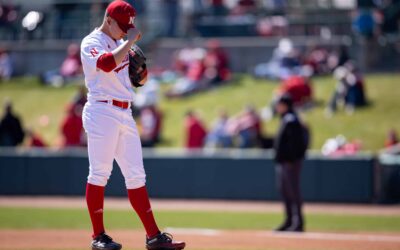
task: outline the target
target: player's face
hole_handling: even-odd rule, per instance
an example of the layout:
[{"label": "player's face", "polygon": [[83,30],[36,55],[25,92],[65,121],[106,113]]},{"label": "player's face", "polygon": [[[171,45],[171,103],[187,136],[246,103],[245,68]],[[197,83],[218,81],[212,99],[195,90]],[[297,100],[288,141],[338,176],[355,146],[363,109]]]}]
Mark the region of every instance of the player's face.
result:
[{"label": "player's face", "polygon": [[285,114],[283,113],[287,112],[288,108],[286,105],[286,104],[281,103],[277,103],[276,106],[276,110],[278,114]]},{"label": "player's face", "polygon": [[110,18],[109,21],[110,33],[113,39],[114,39],[118,40],[123,38],[127,34],[123,31],[122,31],[118,24],[114,19]]}]

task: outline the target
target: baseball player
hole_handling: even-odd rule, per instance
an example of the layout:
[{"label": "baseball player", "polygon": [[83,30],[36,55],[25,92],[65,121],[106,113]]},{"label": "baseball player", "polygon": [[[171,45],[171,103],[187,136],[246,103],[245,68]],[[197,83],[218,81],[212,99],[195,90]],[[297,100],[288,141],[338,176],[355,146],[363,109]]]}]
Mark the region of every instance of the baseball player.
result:
[{"label": "baseball player", "polygon": [[[150,250],[165,249],[181,249],[185,248],[185,243],[173,241],[170,234],[160,232],[153,215],[145,185],[145,174],[143,163],[141,145],[139,134],[131,113],[130,105],[135,95],[132,85],[141,85],[145,83],[148,72],[144,66],[138,73],[142,76],[139,83],[132,84],[130,72],[130,60],[131,48],[141,38],[141,33],[134,25],[136,11],[132,6],[121,0],[117,0],[110,3],[107,8],[102,25],[94,30],[82,40],[81,49],[81,54],[86,86],[88,90],[88,101],[85,105],[83,112],[83,124],[88,137],[89,173],[86,191],[86,200],[93,228],[93,239],[91,244],[92,250],[118,250],[123,247],[106,234],[103,221],[104,190],[112,170],[113,160],[117,161],[125,180],[129,201],[141,220],[146,231],[146,248]],[[127,40],[122,40],[126,36]]]}]

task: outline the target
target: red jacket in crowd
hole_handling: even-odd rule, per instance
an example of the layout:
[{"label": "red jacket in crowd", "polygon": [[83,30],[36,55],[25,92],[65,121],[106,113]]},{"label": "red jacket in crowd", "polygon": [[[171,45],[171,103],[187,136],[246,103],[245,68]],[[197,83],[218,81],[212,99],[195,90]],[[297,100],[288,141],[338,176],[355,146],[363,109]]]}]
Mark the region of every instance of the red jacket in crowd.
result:
[{"label": "red jacket in crowd", "polygon": [[193,115],[189,115],[186,119],[185,123],[186,139],[186,147],[189,148],[199,148],[203,147],[205,139],[205,138],[207,134],[206,130],[200,120]]},{"label": "red jacket in crowd", "polygon": [[46,147],[46,145],[42,139],[43,138],[41,138],[37,135],[36,134],[32,134],[30,139],[29,146],[32,147]]},{"label": "red jacket in crowd", "polygon": [[300,105],[304,104],[309,101],[312,100],[312,90],[310,84],[309,84],[307,79],[301,76],[299,76],[293,75],[295,76],[291,76],[285,80],[283,82],[280,88],[280,92],[283,94],[287,93],[291,96],[295,105]]},{"label": "red jacket in crowd", "polygon": [[82,118],[79,116],[74,112],[74,108],[71,108],[71,109],[68,115],[65,119],[62,124],[62,133],[64,137],[64,146],[81,146],[81,137],[83,130]]}]

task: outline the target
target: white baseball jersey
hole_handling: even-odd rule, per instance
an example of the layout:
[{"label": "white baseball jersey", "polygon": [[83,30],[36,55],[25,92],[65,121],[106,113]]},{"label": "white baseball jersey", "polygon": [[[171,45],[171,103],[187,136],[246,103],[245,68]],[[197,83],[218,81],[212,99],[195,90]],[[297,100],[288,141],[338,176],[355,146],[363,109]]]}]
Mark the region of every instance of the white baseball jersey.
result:
[{"label": "white baseball jersey", "polygon": [[105,53],[111,52],[119,46],[124,40],[114,40],[103,32],[97,29],[96,29],[83,39],[81,46],[81,57],[85,78],[85,82],[88,89],[88,101],[97,100],[115,99],[123,101],[134,101],[134,92],[129,79],[128,70],[129,61],[128,56],[111,72],[105,72],[97,68],[97,61],[99,57]]},{"label": "white baseball jersey", "polygon": [[122,101],[133,101],[134,93],[129,79],[128,68],[128,56],[124,59],[122,63],[109,72],[106,72],[97,68],[97,61],[102,54],[111,52],[119,46],[123,41],[116,41],[101,31],[96,29],[83,39],[81,46],[81,56],[85,78],[86,85],[88,89],[88,101],[85,105],[82,118],[84,127],[87,134],[88,141],[89,169],[88,183],[100,186],[105,186],[111,174],[114,159],[116,160],[125,179],[125,184],[128,189],[135,189],[145,185],[145,179],[146,175],[144,170],[140,137],[134,120],[130,108],[124,109],[114,106],[110,103],[99,102],[99,101],[116,99]]}]

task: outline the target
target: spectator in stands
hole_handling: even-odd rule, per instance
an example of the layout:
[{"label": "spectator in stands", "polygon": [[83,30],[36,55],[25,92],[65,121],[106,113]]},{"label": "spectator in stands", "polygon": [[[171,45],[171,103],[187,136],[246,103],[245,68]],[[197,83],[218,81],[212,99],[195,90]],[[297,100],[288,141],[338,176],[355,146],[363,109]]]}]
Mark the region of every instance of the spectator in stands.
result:
[{"label": "spectator in stands", "polygon": [[[328,106],[326,112],[326,114],[328,117],[332,115],[337,110],[337,106],[340,102],[340,104],[345,103],[347,92],[348,92],[349,84],[346,78],[348,74],[348,70],[346,67],[342,66],[337,68],[334,73],[334,77],[335,77],[337,81],[335,89]],[[348,111],[351,112],[353,111],[353,107],[349,105]]]},{"label": "spectator in stands", "polygon": [[300,185],[300,176],[303,162],[309,141],[308,134],[304,128],[294,109],[292,100],[290,96],[284,94],[278,101],[276,105],[276,111],[281,117],[281,124],[274,143],[277,179],[279,190],[283,199],[285,211],[285,220],[275,231],[291,231],[300,232],[304,231],[304,220],[302,210],[302,201]]},{"label": "spectator in stands", "polygon": [[33,147],[40,148],[47,147],[46,143],[44,141],[38,134],[39,133],[34,132],[32,129],[28,129],[26,132],[28,140],[27,139],[27,143],[28,147]]},{"label": "spectator in stands", "polygon": [[2,48],[0,48],[0,82],[3,81],[8,81],[11,77],[13,69],[11,59],[6,49]]},{"label": "spectator in stands", "polygon": [[229,117],[225,111],[220,111],[219,115],[217,119],[213,124],[212,128],[207,135],[206,140],[206,147],[215,148],[227,148],[232,146],[232,138],[230,134],[228,132],[227,126]]},{"label": "spectator in stands", "polygon": [[230,79],[231,75],[229,67],[229,61],[227,53],[221,48],[219,41],[215,39],[212,39],[206,42],[206,49],[200,47],[190,46],[184,48],[176,52],[175,57],[175,66],[177,74],[180,75],[173,86],[166,93],[167,97],[171,98],[187,96],[199,91],[202,91],[211,87],[224,83]]},{"label": "spectator in stands", "polygon": [[257,20],[256,31],[257,29],[257,35],[267,37],[275,35],[274,34],[274,27],[270,17],[262,17]]},{"label": "spectator in stands", "polygon": [[61,126],[61,131],[63,138],[63,146],[66,147],[72,147],[83,146],[84,144],[82,138],[83,140],[83,135],[82,112],[82,106],[78,105],[73,105],[73,104],[68,106],[67,111],[67,115],[64,119]]},{"label": "spectator in stands", "polygon": [[243,111],[235,116],[229,119],[226,126],[227,132],[232,138],[234,146],[241,148],[246,148],[257,147],[262,146],[263,142],[262,129],[261,125],[262,125],[260,117],[256,111],[255,108],[249,105],[245,107]]},{"label": "spectator in stands", "polygon": [[300,63],[300,55],[298,50],[294,48],[293,42],[289,39],[285,38],[279,41],[278,47],[274,49],[272,57],[269,62],[265,63],[258,64],[254,69],[254,73],[255,77],[258,77],[274,79],[283,79],[293,74],[300,74],[302,70]]},{"label": "spectator in stands", "polygon": [[349,75],[346,80],[350,83],[350,86],[348,94],[346,98],[346,102],[349,103],[355,107],[359,107],[364,106],[368,103],[367,102],[365,94],[365,87],[364,78],[360,71],[357,67],[353,61],[348,61],[345,65],[349,72]]},{"label": "spectator in stands", "polygon": [[288,32],[288,21],[286,17],[281,15],[278,15],[274,16],[267,16],[262,18],[258,18],[256,27],[257,33],[258,35],[267,37],[272,36],[287,36]]},{"label": "spectator in stands", "polygon": [[175,51],[174,54],[174,68],[179,75],[185,75],[188,69],[190,64],[194,59],[203,57],[205,53],[204,49],[197,47],[192,43],[194,42],[190,42],[189,44],[181,49]]},{"label": "spectator in stands", "polygon": [[161,111],[157,109],[156,105],[150,105],[141,110],[140,115],[140,129],[141,127],[140,134],[141,142],[143,147],[153,147],[156,143],[160,142],[161,137],[162,119],[162,115]]},{"label": "spectator in stands", "polygon": [[51,85],[59,87],[71,81],[83,76],[82,73],[83,73],[81,60],[80,57],[80,52],[79,45],[75,43],[71,43],[68,47],[67,51],[67,55],[59,69],[48,71],[44,73],[40,76],[42,83]]},{"label": "spectator in stands", "polygon": [[82,75],[83,71],[82,69],[82,65],[80,57],[80,52],[79,45],[75,43],[73,43],[68,46],[67,52],[67,56],[64,60],[60,68],[60,75],[63,77],[64,81],[68,81],[77,77],[83,76]]},{"label": "spectator in stands", "polygon": [[353,20],[353,30],[358,34],[368,39],[373,38],[375,33],[375,21],[373,15],[373,13],[371,9],[360,9],[356,11],[355,16]]},{"label": "spectator in stands", "polygon": [[348,62],[343,66],[337,68],[334,73],[334,77],[337,79],[337,83],[336,88],[327,108],[326,114],[329,118],[333,113],[337,111],[337,105],[343,103],[348,114],[352,114],[356,106],[362,106],[366,105],[366,100],[364,90],[364,81],[362,76],[355,66],[352,62]]},{"label": "spectator in stands", "polygon": [[350,155],[354,155],[358,153],[361,149],[362,145],[360,140],[354,140],[349,142],[343,135],[339,135],[334,138],[330,138],[326,140],[326,141],[322,147],[322,154],[326,156],[340,157],[343,156]]},{"label": "spectator in stands", "polygon": [[345,45],[341,45],[340,47],[330,53],[328,57],[328,65],[329,69],[333,72],[337,67],[342,66],[347,62],[351,59],[350,58],[349,54]]},{"label": "spectator in stands", "polygon": [[397,132],[397,131],[393,128],[388,131],[386,138],[384,142],[384,147],[381,151],[380,154],[385,153],[385,154],[396,155],[400,155],[400,141]]},{"label": "spectator in stands", "polygon": [[292,75],[282,81],[278,89],[277,96],[273,99],[277,100],[284,95],[290,95],[293,101],[293,105],[297,108],[303,108],[307,107],[311,105],[313,100],[311,82],[310,78],[304,76],[298,75]]},{"label": "spectator in stands", "polygon": [[328,63],[329,52],[327,49],[320,46],[311,46],[305,54],[304,64],[310,66],[314,75],[319,75],[324,74],[331,73],[331,69],[329,68]]},{"label": "spectator in stands", "polygon": [[388,132],[385,142],[385,148],[389,148],[399,143],[399,138],[397,134],[396,130],[392,129]]},{"label": "spectator in stands", "polygon": [[10,101],[6,101],[4,107],[4,112],[3,116],[0,121],[0,146],[16,146],[22,143],[25,135],[20,118],[14,114],[13,109],[12,103]]},{"label": "spectator in stands", "polygon": [[186,114],[184,125],[186,138],[185,147],[189,149],[201,148],[204,146],[205,140],[207,133],[207,131],[203,123],[200,119],[197,114],[190,110]]},{"label": "spectator in stands", "polygon": [[183,75],[179,78],[177,80],[171,89],[166,92],[166,96],[170,98],[186,96],[205,88],[206,82],[204,79],[204,70],[205,72],[204,58],[207,52],[202,48],[186,48],[182,50],[178,58],[178,62],[177,64],[181,71]]},{"label": "spectator in stands", "polygon": [[373,38],[375,34],[375,19],[373,14],[373,10],[369,9],[358,9],[360,10],[356,10],[355,16],[353,20],[353,30],[358,34],[368,39]]},{"label": "spectator in stands", "polygon": [[231,74],[229,67],[229,61],[227,53],[221,48],[219,41],[215,39],[211,39],[206,43],[207,51],[204,60],[204,75],[206,79],[207,83],[206,82],[206,87],[210,86],[217,85],[230,79]]},{"label": "spectator in stands", "polygon": [[238,117],[239,124],[238,131],[238,146],[241,148],[247,148],[260,146],[259,145],[262,138],[261,120],[254,107],[252,106],[246,106],[242,113]]}]

